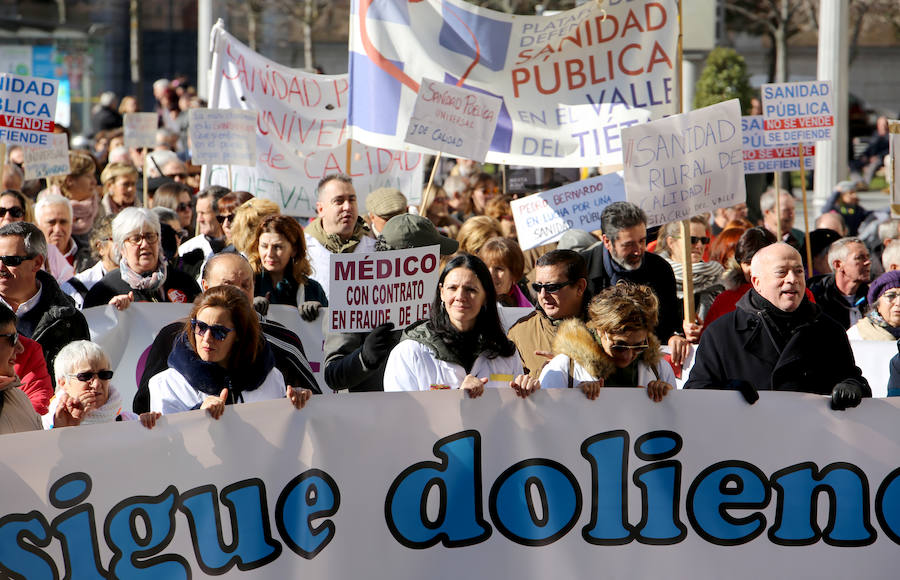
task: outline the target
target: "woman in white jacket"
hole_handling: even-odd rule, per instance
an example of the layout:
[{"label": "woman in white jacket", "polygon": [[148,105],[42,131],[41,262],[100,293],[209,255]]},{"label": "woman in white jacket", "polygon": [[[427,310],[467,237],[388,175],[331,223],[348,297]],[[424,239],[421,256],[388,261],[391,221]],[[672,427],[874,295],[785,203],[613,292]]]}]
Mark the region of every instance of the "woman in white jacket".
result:
[{"label": "woman in white jacket", "polygon": [[649,397],[656,402],[661,401],[675,382],[674,372],[668,362],[663,359],[659,342],[654,333],[658,320],[658,299],[649,287],[625,282],[621,282],[602,291],[589,304],[589,319],[586,324],[577,319],[570,319],[561,325],[554,340],[553,351],[556,355],[542,370],[539,381],[546,388],[579,388],[591,399],[596,399],[602,387],[644,387]]},{"label": "woman in white jacket", "polygon": [[496,387],[510,386],[523,398],[540,388],[540,383],[532,377],[524,374],[521,361],[514,344],[506,338],[497,313],[495,290],[489,270],[479,258],[468,254],[461,254],[449,261],[440,275],[438,289],[432,305],[430,319],[406,328],[400,343],[392,350],[387,362],[384,375],[384,391],[406,391],[460,388],[466,390],[472,398],[482,395],[485,386]]}]

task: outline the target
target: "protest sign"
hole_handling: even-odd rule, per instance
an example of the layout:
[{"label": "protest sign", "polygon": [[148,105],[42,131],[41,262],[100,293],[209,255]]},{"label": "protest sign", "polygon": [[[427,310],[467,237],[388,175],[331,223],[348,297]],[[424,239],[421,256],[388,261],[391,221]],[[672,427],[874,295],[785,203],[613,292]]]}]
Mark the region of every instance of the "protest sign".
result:
[{"label": "protest sign", "polygon": [[239,109],[200,109],[196,108],[189,111],[189,136],[191,143],[191,155],[192,163],[199,165],[218,163],[228,165],[254,166],[256,162],[256,121],[257,115],[255,111]]},{"label": "protest sign", "polygon": [[[735,392],[671,391],[662,403],[651,403],[641,389],[602,389],[596,402],[574,389],[542,389],[523,401],[509,388],[488,390],[476,401],[461,392],[363,393],[348,397],[315,397],[299,412],[285,400],[229,405],[219,421],[200,410],[163,416],[151,431],[131,421],[8,435],[0,452],[5,484],[0,500],[0,569],[15,578],[190,578],[217,576],[264,578],[394,579],[399,578],[505,578],[530,579],[595,577],[659,579],[681,570],[691,579],[826,578],[891,578],[895,572],[900,531],[899,401],[869,400],[845,412],[830,411],[828,397],[764,391],[752,407]],[[791,425],[790,433],[772,426]]]},{"label": "protest sign", "polygon": [[23,147],[24,161],[24,171],[26,180],[38,179],[58,175],[67,175],[70,171],[68,141],[68,135],[62,134],[51,134],[47,147],[37,147],[27,146]]},{"label": "protest sign", "polygon": [[[743,150],[744,170],[745,174],[762,173],[768,173],[800,170],[800,145],[766,145],[764,125],[764,116],[742,116]],[[815,146],[811,144],[804,144],[803,148],[805,169],[813,171],[815,164]]]},{"label": "protest sign", "polygon": [[333,332],[364,332],[391,321],[400,329],[428,316],[430,304],[434,297],[440,266],[439,245],[429,247],[364,254],[330,254],[329,308],[328,329]]},{"label": "protest sign", "polygon": [[125,147],[132,148],[137,148],[154,147],[156,144],[156,135],[159,119],[156,113],[126,113],[123,118],[124,138]]},{"label": "protest sign", "polygon": [[618,201],[625,201],[624,183],[620,174],[614,173],[568,184],[545,192],[527,196],[510,202],[515,222],[519,244],[523,250],[558,241],[564,232],[573,229],[591,231],[600,229],[600,216],[604,208],[611,203]]},{"label": "protest sign", "polygon": [[231,190],[244,190],[277,203],[287,215],[307,217],[316,215],[317,185],[321,178],[334,173],[343,173],[352,177],[359,204],[363,208],[367,194],[380,187],[395,187],[406,193],[410,204],[419,202],[423,177],[422,156],[418,153],[391,150],[380,144],[370,147],[353,141],[348,165],[348,134],[347,121],[348,75],[318,75],[287,67],[263,57],[220,28],[214,28],[213,91],[209,107],[213,109],[248,109],[256,112],[256,162],[251,166],[234,166],[214,165],[209,167],[209,183],[229,186]]},{"label": "protest sign", "polygon": [[622,163],[620,128],[674,113],[677,7],[675,0],[640,0],[599,3],[589,1],[575,8],[548,16],[512,15],[477,7],[461,0],[410,2],[403,0],[359,0],[350,26],[350,122],[353,140],[399,149],[418,150],[403,141],[422,79],[436,79],[503,99],[487,162],[552,167],[576,167]]},{"label": "protest sign", "polygon": [[746,198],[742,154],[741,114],[739,101],[735,99],[683,114],[624,129],[622,133],[625,150],[625,187],[628,200],[642,208],[648,216],[648,227],[687,219],[695,215],[744,202]]},{"label": "protest sign", "polygon": [[481,161],[486,157],[496,125],[502,100],[493,96],[424,78],[420,87],[406,134],[405,142],[420,145],[429,149]]},{"label": "protest sign", "polygon": [[787,145],[799,143],[809,143],[821,140],[833,139],[834,115],[833,94],[831,81],[809,81],[774,84],[763,84],[762,89],[762,102],[766,143],[774,145]]},{"label": "protest sign", "polygon": [[54,131],[54,119],[59,89],[59,80],[17,75],[9,73],[0,73],[0,143],[37,147],[47,147],[50,143],[50,136]]}]

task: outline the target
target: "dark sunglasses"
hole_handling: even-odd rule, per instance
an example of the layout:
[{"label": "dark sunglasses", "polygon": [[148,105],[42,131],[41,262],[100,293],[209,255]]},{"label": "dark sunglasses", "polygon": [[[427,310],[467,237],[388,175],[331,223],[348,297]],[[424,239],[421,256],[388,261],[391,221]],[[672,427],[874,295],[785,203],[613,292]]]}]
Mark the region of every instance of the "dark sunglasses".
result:
[{"label": "dark sunglasses", "polygon": [[544,290],[549,293],[554,293],[558,292],[567,286],[574,283],[570,281],[565,282],[551,283],[542,284],[540,283],[532,283],[531,286],[536,294],[540,294],[542,290]]},{"label": "dark sunglasses", "polygon": [[179,211],[185,211],[191,209],[192,209],[192,207],[190,203],[179,203],[177,206],[176,210]]},{"label": "dark sunglasses", "polygon": [[6,334],[0,334],[0,338],[5,338],[7,341],[10,347],[15,347],[19,341],[19,337],[18,332],[14,332]]},{"label": "dark sunglasses", "polygon": [[91,381],[95,375],[101,380],[109,380],[113,377],[114,371],[107,369],[95,372],[91,371],[87,371],[74,374],[70,374],[66,376],[76,377],[79,381],[87,383]]},{"label": "dark sunglasses", "polygon": [[7,256],[0,256],[0,260],[8,267],[16,267],[21,265],[24,261],[29,260],[34,258],[36,256],[24,255],[26,256],[12,255]]},{"label": "dark sunglasses", "polygon": [[224,341],[233,329],[222,325],[210,325],[197,319],[191,319],[191,325],[195,334],[201,336],[205,335],[208,331],[216,341]]},{"label": "dark sunglasses", "polygon": [[233,223],[235,216],[234,212],[231,214],[221,215],[217,215],[216,218],[219,224],[223,224],[227,221]]},{"label": "dark sunglasses", "polygon": [[705,236],[703,237],[691,236],[690,239],[691,244],[693,245],[698,243],[702,243],[704,245],[708,244],[710,242],[710,238]]},{"label": "dark sunglasses", "polygon": [[21,218],[25,215],[25,211],[21,207],[17,207],[5,208],[0,207],[0,219],[4,218],[8,214],[13,218]]},{"label": "dark sunglasses", "polygon": [[614,352],[619,353],[623,353],[631,351],[641,352],[649,348],[649,344],[647,342],[637,345],[618,344],[614,344],[610,345],[610,349]]}]

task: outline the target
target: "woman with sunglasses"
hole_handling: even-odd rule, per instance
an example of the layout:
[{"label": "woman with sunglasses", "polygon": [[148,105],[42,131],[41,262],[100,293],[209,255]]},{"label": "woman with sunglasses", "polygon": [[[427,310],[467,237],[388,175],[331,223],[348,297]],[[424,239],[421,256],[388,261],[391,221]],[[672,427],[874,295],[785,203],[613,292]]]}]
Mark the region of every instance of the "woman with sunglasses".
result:
[{"label": "woman with sunglasses", "polygon": [[22,343],[18,339],[18,335],[16,327],[16,316],[11,309],[4,304],[0,304],[0,435],[42,429],[41,420],[32,402],[23,390],[21,382],[15,368],[16,361],[20,358],[23,351]]},{"label": "woman with sunglasses", "polygon": [[596,399],[602,387],[640,387],[646,389],[648,397],[659,403],[676,383],[672,367],[663,359],[659,341],[654,333],[658,320],[658,299],[650,287],[622,282],[601,291],[588,305],[588,322],[582,322],[576,318],[561,323],[553,344],[554,358],[545,365],[539,378],[544,388],[580,388],[590,400]]},{"label": "woman with sunglasses", "polygon": [[151,411],[167,414],[197,409],[206,409],[214,419],[220,418],[228,404],[268,400],[288,397],[297,409],[302,408],[311,395],[309,390],[286,387],[282,374],[275,366],[274,356],[260,329],[259,320],[246,295],[234,286],[218,286],[209,289],[195,302],[183,332],[177,339],[168,360],[169,368],[151,378],[149,384]]},{"label": "woman with sunglasses", "polygon": [[25,221],[35,223],[34,218],[33,209],[23,194],[15,190],[5,190],[0,195],[0,227],[4,226],[10,223]]},{"label": "woman with sunglasses", "polygon": [[161,249],[160,238],[161,227],[158,218],[151,210],[142,208],[125,208],[117,215],[112,224],[112,240],[120,256],[119,268],[108,273],[90,289],[85,299],[84,308],[109,304],[121,309],[127,308],[132,301],[190,303],[201,291],[195,280],[183,272],[168,267]]}]

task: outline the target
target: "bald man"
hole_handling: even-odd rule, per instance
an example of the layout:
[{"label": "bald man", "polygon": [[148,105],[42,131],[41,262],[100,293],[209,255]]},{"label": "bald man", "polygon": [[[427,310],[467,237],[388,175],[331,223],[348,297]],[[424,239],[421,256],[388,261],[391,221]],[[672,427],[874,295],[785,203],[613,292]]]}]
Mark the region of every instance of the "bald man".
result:
[{"label": "bald man", "polygon": [[856,365],[846,334],[842,327],[807,298],[804,271],[800,254],[787,243],[776,243],[757,252],[751,263],[751,289],[738,301],[736,310],[717,319],[703,333],[695,361],[685,388],[739,390],[751,405],[758,397],[757,390],[795,391],[830,396],[832,409],[841,410],[858,405],[862,397],[871,397],[871,389]]},{"label": "bald man", "polygon": [[[321,390],[313,374],[300,340],[295,333],[282,325],[259,316],[262,331],[270,346],[276,361],[276,366],[284,376],[285,383],[294,387],[310,389],[313,393],[320,394]],[[203,290],[222,285],[232,285],[242,291],[252,303],[254,295],[254,276],[252,268],[247,260],[239,254],[231,253],[222,253],[213,255],[206,263],[201,281]],[[133,409],[143,409],[137,413],[149,411],[150,402],[148,385],[151,377],[168,368],[168,358],[176,337],[184,329],[185,321],[181,319],[162,328],[155,338],[148,355],[146,365],[133,401]]]}]

